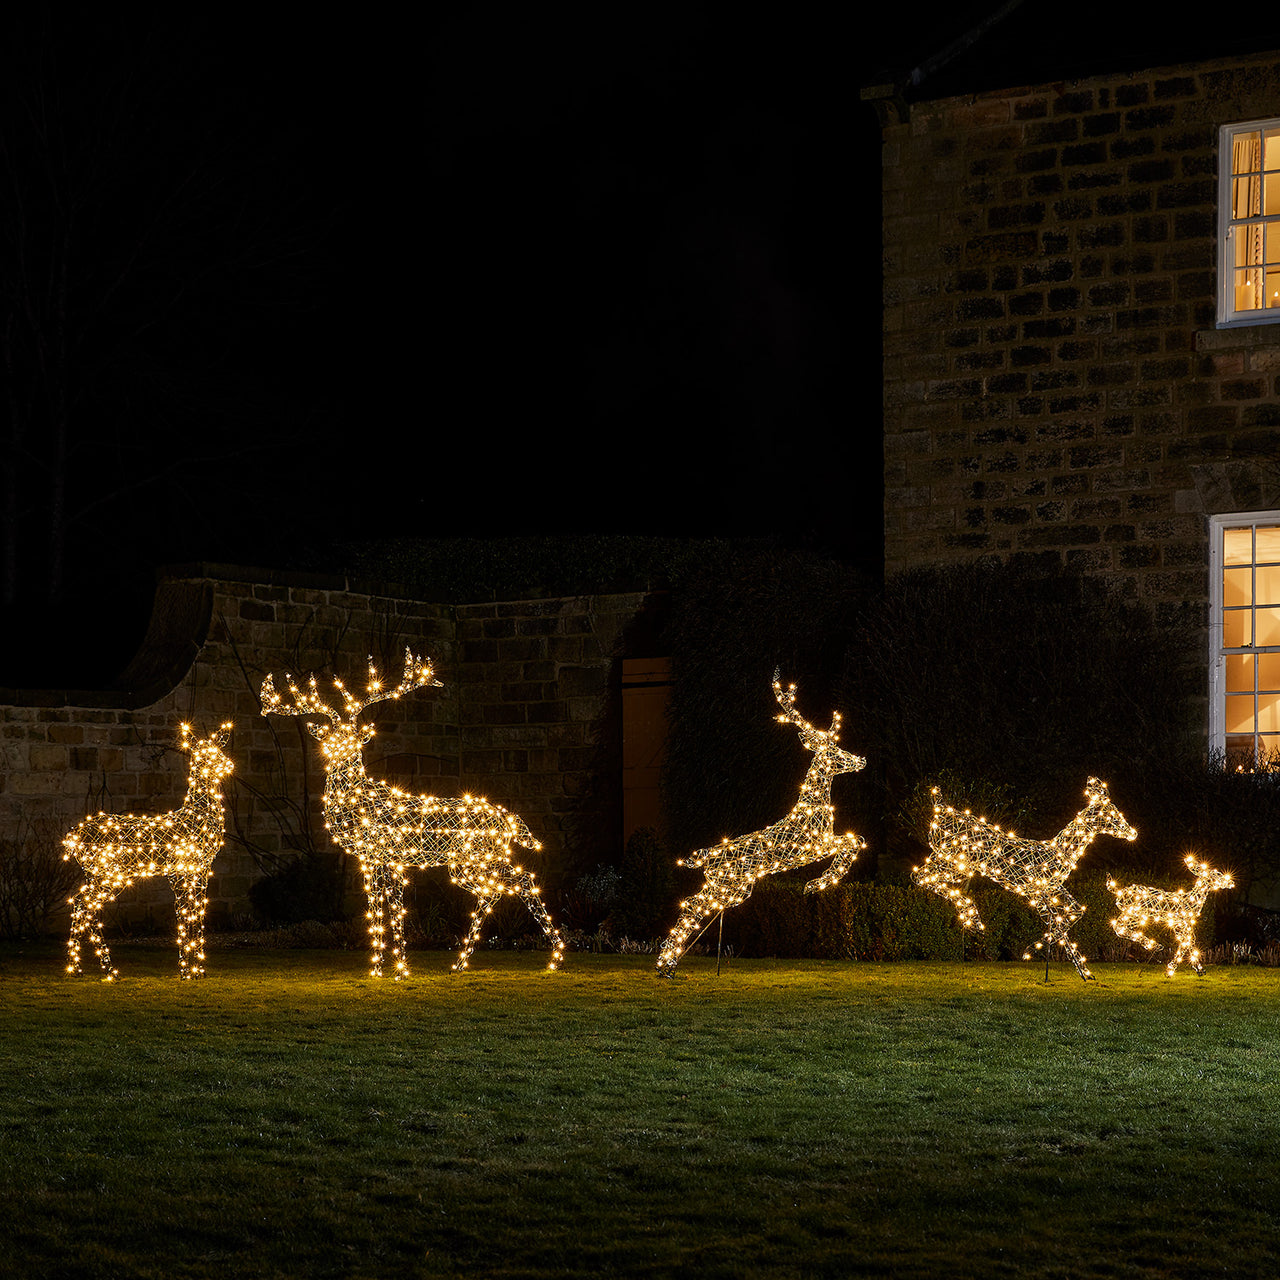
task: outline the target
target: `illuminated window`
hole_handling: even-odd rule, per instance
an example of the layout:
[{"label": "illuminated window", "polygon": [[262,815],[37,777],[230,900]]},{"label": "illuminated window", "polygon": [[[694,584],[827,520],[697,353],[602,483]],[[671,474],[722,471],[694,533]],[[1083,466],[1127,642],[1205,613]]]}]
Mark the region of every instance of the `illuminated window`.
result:
[{"label": "illuminated window", "polygon": [[1218,322],[1220,327],[1280,321],[1280,118],[1221,127],[1219,138],[1219,284]]},{"label": "illuminated window", "polygon": [[1212,578],[1210,746],[1223,753],[1229,766],[1250,769],[1270,757],[1280,755],[1280,512],[1213,516],[1211,520]]}]

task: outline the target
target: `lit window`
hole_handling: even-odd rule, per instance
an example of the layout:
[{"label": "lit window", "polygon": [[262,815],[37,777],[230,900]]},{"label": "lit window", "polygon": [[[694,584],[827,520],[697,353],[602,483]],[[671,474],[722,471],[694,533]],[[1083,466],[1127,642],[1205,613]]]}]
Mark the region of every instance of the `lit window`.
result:
[{"label": "lit window", "polygon": [[1280,512],[1213,516],[1211,520],[1212,557],[1211,688],[1210,731],[1212,748],[1224,754],[1228,766],[1250,769],[1280,753]]},{"label": "lit window", "polygon": [[1220,326],[1280,322],[1280,118],[1221,127],[1219,139],[1219,293],[1218,321]]}]

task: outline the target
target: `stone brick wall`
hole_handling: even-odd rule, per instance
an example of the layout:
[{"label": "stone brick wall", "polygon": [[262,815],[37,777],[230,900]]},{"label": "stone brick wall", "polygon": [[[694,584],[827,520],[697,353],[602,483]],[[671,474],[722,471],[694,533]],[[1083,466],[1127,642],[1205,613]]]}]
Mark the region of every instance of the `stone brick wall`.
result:
[{"label": "stone brick wall", "polygon": [[[362,682],[369,654],[385,673],[398,677],[406,644],[431,660],[444,687],[369,708],[379,732],[364,754],[370,774],[437,794],[482,793],[518,812],[544,846],[541,874],[604,859],[620,840],[617,731],[620,684],[616,669],[628,625],[645,603],[644,593],[460,606],[424,603],[396,590],[316,577],[201,566],[162,582],[145,648],[112,691],[0,689],[0,857],[17,842],[41,841],[54,848],[65,831],[90,812],[161,812],[179,805],[186,790],[186,758],[175,749],[182,721],[206,731],[232,719],[235,774],[228,788],[228,839],[214,866],[211,913],[224,919],[246,911],[248,887],[268,864],[310,840],[328,846],[319,804],[324,778],[314,741],[294,717],[262,717],[257,694],[266,672],[341,673],[351,683]],[[151,911],[164,920],[172,899],[164,882],[153,880],[122,894],[118,910],[132,916]]]},{"label": "stone brick wall", "polygon": [[1215,330],[1218,126],[1280,113],[1280,56],[1261,53],[1254,58],[913,103],[878,102],[883,129],[885,509],[887,569],[989,556],[1045,560],[1108,576],[1172,620],[1206,619],[1207,513],[1280,506],[1280,325]]}]

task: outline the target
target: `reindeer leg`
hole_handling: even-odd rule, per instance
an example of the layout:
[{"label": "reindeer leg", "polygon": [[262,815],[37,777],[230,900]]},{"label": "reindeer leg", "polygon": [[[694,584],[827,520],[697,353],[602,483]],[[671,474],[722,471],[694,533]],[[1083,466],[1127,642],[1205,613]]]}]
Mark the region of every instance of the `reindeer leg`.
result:
[{"label": "reindeer leg", "polygon": [[657,972],[659,976],[673,976],[676,968],[690,940],[694,935],[705,914],[699,901],[704,896],[702,892],[682,904],[681,916],[671,931],[662,948],[657,964]]},{"label": "reindeer leg", "polygon": [[534,875],[530,872],[508,867],[503,871],[503,879],[506,885],[505,892],[518,895],[542,928],[551,948],[551,956],[547,966],[548,972],[557,969],[564,956],[565,944],[544,903]]},{"label": "reindeer leg", "polygon": [[70,900],[71,914],[71,924],[68,940],[68,963],[65,970],[69,974],[79,974],[83,972],[81,962],[81,939],[89,923],[87,912],[86,896],[89,890],[89,885],[83,885]]},{"label": "reindeer leg", "polygon": [[819,892],[831,887],[847,875],[860,852],[866,848],[866,842],[851,832],[840,837],[838,843],[840,847],[835,858],[826,872],[805,884],[804,893]]},{"label": "reindeer leg", "polygon": [[501,891],[478,895],[478,901],[471,918],[471,925],[458,959],[452,967],[452,972],[462,972],[468,968],[470,957],[478,941],[484,924],[492,910],[494,903],[501,897]]},{"label": "reindeer leg", "polygon": [[69,943],[70,961],[67,971],[79,973],[81,937],[86,936],[100,962],[106,981],[115,981],[118,977],[118,971],[112,966],[110,954],[103,935],[102,912],[105,904],[113,900],[115,895],[104,891],[102,887],[91,882],[81,888],[72,901],[72,925]]},{"label": "reindeer leg", "polygon": [[1069,928],[1083,913],[1083,907],[1067,893],[1060,891],[1058,902],[1045,902],[1039,909],[1041,917],[1046,926],[1044,940],[1050,946],[1056,942],[1064,948],[1079,976],[1086,981],[1091,980],[1093,976],[1074,941],[1069,936]]},{"label": "reindeer leg", "polygon": [[382,977],[382,964],[385,947],[386,907],[382,884],[382,864],[360,858],[367,903],[367,918],[372,951],[371,960],[371,976]]},{"label": "reindeer leg", "polygon": [[180,980],[204,977],[204,921],[207,903],[205,878],[198,876],[175,876],[168,877],[174,892]]},{"label": "reindeer leg", "polygon": [[658,976],[672,976],[687,947],[695,937],[702,922],[715,914],[741,903],[750,895],[753,882],[732,886],[708,879],[701,890],[681,904],[682,913],[663,946],[657,965]]},{"label": "reindeer leg", "polygon": [[390,919],[392,939],[392,955],[394,963],[394,979],[398,981],[409,976],[404,928],[406,913],[403,900],[407,877],[403,864],[392,864],[383,866],[383,897]]}]

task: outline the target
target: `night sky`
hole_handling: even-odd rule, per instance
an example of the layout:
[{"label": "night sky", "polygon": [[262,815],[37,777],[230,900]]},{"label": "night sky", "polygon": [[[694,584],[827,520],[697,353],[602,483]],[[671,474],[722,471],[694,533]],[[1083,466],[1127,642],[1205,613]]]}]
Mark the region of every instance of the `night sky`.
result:
[{"label": "night sky", "polygon": [[691,3],[621,11],[609,6],[466,6],[408,26],[402,10],[372,6],[342,18],[215,9],[194,15],[159,5],[149,18],[55,5],[56,17],[10,17],[3,47],[4,247],[6,530],[18,552],[4,567],[15,617],[0,685],[24,685],[22,645],[41,651],[123,590],[138,602],[121,629],[141,632],[156,566],[187,561],[322,566],[333,543],[354,538],[596,533],[768,534],[874,563],[880,522],[878,128],[857,90],[879,63],[903,59],[902,32],[850,31],[833,5],[800,5],[764,12]]}]

